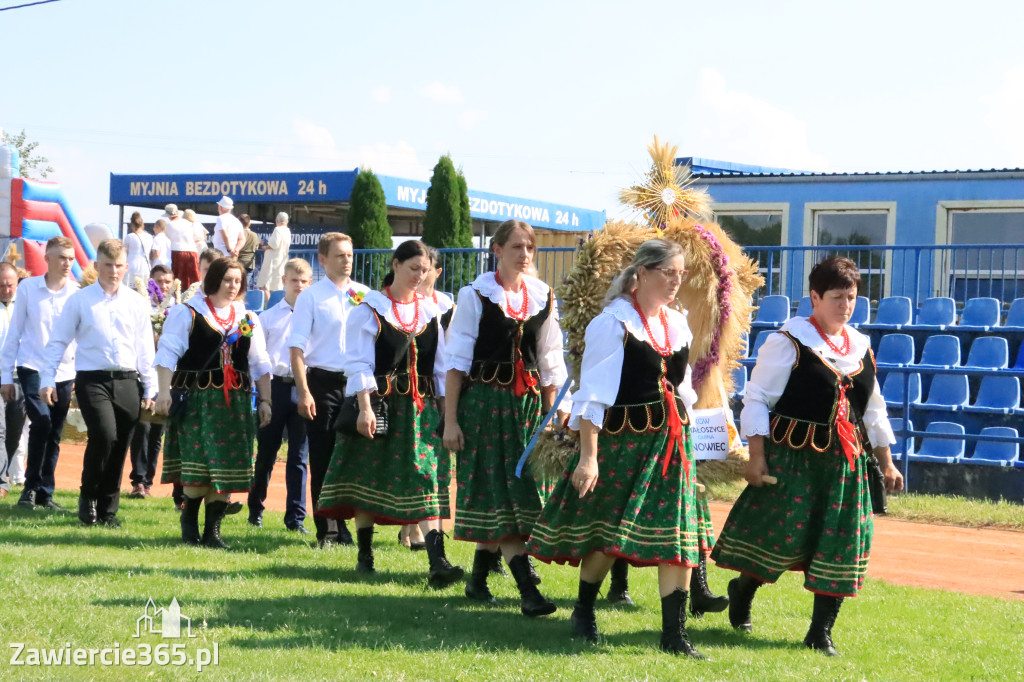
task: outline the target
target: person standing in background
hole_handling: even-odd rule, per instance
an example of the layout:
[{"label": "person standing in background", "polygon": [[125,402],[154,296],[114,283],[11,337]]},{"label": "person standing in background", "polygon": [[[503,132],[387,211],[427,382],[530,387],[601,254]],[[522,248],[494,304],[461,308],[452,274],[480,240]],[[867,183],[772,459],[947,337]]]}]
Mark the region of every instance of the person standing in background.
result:
[{"label": "person standing in background", "polygon": [[217,203],[219,214],[214,228],[213,241],[213,247],[218,249],[230,258],[237,258],[245,240],[244,231],[241,223],[231,212],[234,205],[231,197],[223,196]]},{"label": "person standing in background", "polygon": [[[200,255],[209,248],[207,240],[209,235],[208,231],[192,209],[186,209],[184,213],[184,219],[191,224],[193,242],[197,254]],[[201,280],[201,274],[198,281]]]},{"label": "person standing in background", "polygon": [[[25,421],[24,398],[16,385],[13,399],[8,401],[0,399],[0,456],[0,499],[6,498],[10,491],[9,470],[10,462],[14,459]],[[9,262],[3,260],[0,264],[0,325],[0,347],[4,345],[10,324],[18,281],[18,270]]]},{"label": "person standing in background", "polygon": [[168,228],[168,224],[166,220],[161,218],[156,221],[153,227],[154,235],[152,241],[152,245],[149,255],[149,259],[151,268],[159,265],[172,269],[171,245],[170,240],[166,232]]},{"label": "person standing in background", "polygon": [[170,266],[175,278],[179,280],[183,291],[199,280],[197,252],[193,231],[193,226],[189,214],[194,218],[194,211],[186,210],[184,219],[176,204],[167,204],[163,218],[169,220],[166,235],[170,243]]},{"label": "person standing in background", "polygon": [[136,211],[130,216],[129,231],[125,238],[124,243],[127,255],[128,270],[126,278],[128,286],[134,288],[138,286],[138,282],[148,282],[149,274],[151,268],[150,261],[150,255],[153,245],[153,237],[145,231],[145,224],[140,213]]},{"label": "person standing in background", "polygon": [[251,217],[247,214],[240,215],[240,221],[242,225],[244,238],[242,246],[239,253],[238,260],[246,270],[246,277],[249,277],[254,269],[256,253],[260,246],[261,240],[259,235],[251,230]]},{"label": "person standing in background", "polygon": [[288,213],[281,212],[276,215],[276,226],[267,243],[263,248],[266,252],[257,280],[257,287],[263,290],[265,297],[269,297],[270,292],[281,289],[285,265],[288,260],[291,241],[291,231],[288,226],[289,220]]}]

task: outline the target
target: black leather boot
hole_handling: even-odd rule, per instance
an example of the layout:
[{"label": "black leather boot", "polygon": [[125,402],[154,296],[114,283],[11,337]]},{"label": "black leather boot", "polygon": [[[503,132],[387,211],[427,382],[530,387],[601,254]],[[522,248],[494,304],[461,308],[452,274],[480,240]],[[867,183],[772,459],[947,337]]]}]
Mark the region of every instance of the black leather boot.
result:
[{"label": "black leather boot", "polygon": [[729,598],[725,596],[716,596],[711,592],[707,582],[707,572],[706,555],[702,552],[698,552],[699,556],[699,565],[691,571],[689,608],[691,616],[698,618],[707,612],[722,612],[729,606]]},{"label": "black leather boot", "polygon": [[540,585],[542,581],[542,578],[536,570],[533,560],[531,556],[527,555],[527,564],[529,571],[531,580],[532,580],[534,585]]},{"label": "black leather boot", "polygon": [[837,656],[838,654],[831,637],[831,632],[844,598],[815,593],[812,618],[809,630],[804,640],[804,644],[809,648],[820,651],[827,656]]},{"label": "black leather boot", "polygon": [[730,581],[727,589],[729,601],[729,619],[732,627],[748,632],[752,632],[751,611],[752,602],[757,589],[765,583],[744,573]]},{"label": "black leather boot", "polygon": [[465,594],[469,599],[488,604],[494,604],[496,600],[491,593],[487,585],[487,578],[490,573],[494,556],[501,558],[500,552],[496,554],[487,550],[477,549],[474,555],[474,560],[470,578],[465,587]]},{"label": "black leather boot", "polygon": [[531,575],[529,563],[526,554],[519,554],[508,562],[509,568],[515,580],[521,596],[521,610],[524,615],[534,617],[548,615],[555,612],[557,606],[542,596],[537,587]]},{"label": "black leather boot", "polygon": [[344,520],[337,520],[337,532],[334,540],[339,544],[342,545],[350,546],[354,544],[352,536]]},{"label": "black leather boot", "polygon": [[502,555],[500,550],[493,552],[488,552],[490,561],[489,566],[489,573],[497,575],[505,577],[509,574],[505,571]]},{"label": "black leather boot", "polygon": [[598,632],[594,607],[596,599],[601,583],[590,583],[581,579],[579,583],[578,598],[570,619],[573,638],[582,638],[589,642],[596,643],[598,638]]},{"label": "black leather boot", "polygon": [[[225,501],[218,501],[212,502],[206,501],[205,522],[202,538],[202,544],[207,547],[221,549],[229,549],[220,537],[221,523],[226,513],[228,503]],[[187,512],[182,511],[182,519]]]},{"label": "black leather boot", "polygon": [[359,573],[371,574],[375,573],[372,543],[374,532],[374,526],[363,528],[357,528],[357,535],[358,547],[357,562],[355,570]]},{"label": "black leather boot", "polygon": [[433,588],[440,589],[448,586],[462,579],[465,571],[459,566],[453,566],[446,557],[443,533],[436,530],[430,530],[425,537],[425,543],[429,561],[429,570],[428,585]]},{"label": "black leather boot", "polygon": [[96,524],[98,519],[97,510],[97,501],[93,498],[89,498],[82,494],[79,499],[78,515],[79,519],[83,525],[88,526]]},{"label": "black leather boot", "polygon": [[199,545],[201,541],[198,518],[199,516],[199,510],[203,502],[203,498],[195,498],[185,497],[180,515],[180,521],[183,543],[190,545]]},{"label": "black leather boot", "polygon": [[618,558],[613,564],[611,570],[611,579],[610,588],[605,598],[612,604],[630,607],[634,607],[635,603],[630,596],[628,589],[628,578],[629,564],[624,559]]},{"label": "black leather boot", "polygon": [[690,641],[685,626],[688,592],[678,589],[661,599],[662,609],[662,632],[660,642],[661,650],[677,655],[681,654],[696,659],[703,660],[707,658],[698,652]]}]

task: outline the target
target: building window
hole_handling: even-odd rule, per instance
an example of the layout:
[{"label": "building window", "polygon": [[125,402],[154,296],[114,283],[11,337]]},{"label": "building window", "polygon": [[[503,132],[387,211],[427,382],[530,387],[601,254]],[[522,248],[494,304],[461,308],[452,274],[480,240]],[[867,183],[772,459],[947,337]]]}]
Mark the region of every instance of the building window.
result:
[{"label": "building window", "polygon": [[1007,302],[1024,294],[1024,208],[1003,209],[974,209],[950,210],[948,214],[948,243],[952,245],[977,244],[978,248],[951,248],[946,257],[946,281],[948,294],[958,300],[981,296],[991,296]]},{"label": "building window", "polygon": [[[887,210],[841,211],[822,211],[814,212],[814,246],[886,246],[889,215]],[[832,255],[848,257],[856,263],[861,273],[861,294],[875,301],[883,297],[885,290],[885,249],[858,250],[835,248],[815,253],[815,259],[819,260]]]},{"label": "building window", "polygon": [[783,229],[781,212],[730,212],[728,213],[716,213],[716,220],[729,237],[743,248],[748,257],[758,262],[760,274],[765,278],[767,293],[781,293],[783,256],[779,249],[756,248],[760,246],[769,247],[777,247],[782,245],[782,233]]}]

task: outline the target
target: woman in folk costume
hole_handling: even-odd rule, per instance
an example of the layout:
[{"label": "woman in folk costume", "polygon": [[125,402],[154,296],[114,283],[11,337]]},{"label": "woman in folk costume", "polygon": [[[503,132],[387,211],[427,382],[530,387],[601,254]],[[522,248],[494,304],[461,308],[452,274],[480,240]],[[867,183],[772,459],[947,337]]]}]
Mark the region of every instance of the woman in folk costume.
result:
[{"label": "woman in folk costume", "polygon": [[[357,435],[339,434],[326,475],[316,514],[327,518],[355,519],[358,548],[357,572],[375,573],[372,545],[375,524],[392,525],[419,524],[426,534],[426,547],[429,559],[428,585],[440,589],[462,579],[464,570],[451,565],[446,557],[440,519],[450,518],[449,495],[450,467],[444,464],[437,432],[439,417],[435,396],[444,395],[444,337],[440,329],[438,308],[415,289],[431,265],[425,246],[416,239],[401,244],[396,250],[382,291],[370,291],[349,317],[346,326],[346,351],[343,369],[346,375],[346,397],[355,396],[358,404]],[[388,421],[386,434],[375,435],[378,425],[374,401],[384,401]]]},{"label": "woman in folk costume", "polygon": [[566,377],[561,330],[552,289],[541,280],[525,274],[532,262],[536,247],[532,226],[513,219],[502,224],[491,239],[498,270],[483,274],[458,293],[458,304],[447,335],[447,373],[444,444],[457,452],[455,538],[477,543],[472,574],[465,591],[468,598],[486,603],[495,602],[486,584],[494,555],[500,549],[514,577],[521,596],[521,611],[528,616],[542,616],[555,612],[556,606],[540,594],[524,545],[543,506],[543,493],[528,463],[517,477],[517,463]]},{"label": "woman in folk costume", "polygon": [[[711,556],[719,566],[742,572],[729,583],[729,618],[734,628],[751,631],[751,603],[759,586],[774,582],[787,570],[804,571],[804,587],[814,593],[813,615],[804,645],[831,655],[837,654],[830,634],[844,597],[855,597],[862,586],[867,567],[873,528],[867,469],[868,446],[872,443],[889,491],[902,489],[902,477],[891,461],[889,445],[895,442],[875,375],[875,364],[868,337],[846,326],[856,302],[860,275],[855,264],[847,258],[831,257],[814,266],[808,278],[813,311],[809,318],[794,317],[762,345],[746,391],[740,426],[749,443],[750,458],[746,468],[747,487],[735,503]],[[778,480],[774,485],[763,484],[767,474]]]},{"label": "woman in folk costume", "polygon": [[617,556],[636,566],[657,566],[662,609],[661,649],[702,659],[690,642],[684,624],[691,570],[697,563],[696,472],[689,432],[689,412],[696,397],[691,387],[688,353],[692,337],[685,314],[669,308],[686,273],[682,248],[674,242],[654,238],[641,245],[633,261],[611,285],[604,310],[587,327],[579,390],[574,395],[569,427],[580,432],[580,453],[573,458],[534,529],[529,549],[538,559],[580,565],[579,596],[571,618],[573,635],[596,642],[597,630],[594,607],[599,587]]},{"label": "woman in folk costume", "polygon": [[[253,447],[257,426],[252,410],[251,389],[255,383],[259,396],[258,418],[261,427],[270,421],[270,363],[263,334],[256,332],[256,319],[237,298],[245,291],[245,272],[238,260],[221,258],[211,263],[202,282],[203,295],[192,296],[185,305],[173,306],[164,324],[155,361],[160,385],[155,411],[169,416],[164,450],[165,458],[162,482],[183,484],[185,500],[180,518],[183,542],[225,548],[219,534],[231,492],[248,492],[253,479]],[[204,498],[206,502],[205,526],[200,537],[197,515]],[[172,389],[176,398],[172,407]]]}]

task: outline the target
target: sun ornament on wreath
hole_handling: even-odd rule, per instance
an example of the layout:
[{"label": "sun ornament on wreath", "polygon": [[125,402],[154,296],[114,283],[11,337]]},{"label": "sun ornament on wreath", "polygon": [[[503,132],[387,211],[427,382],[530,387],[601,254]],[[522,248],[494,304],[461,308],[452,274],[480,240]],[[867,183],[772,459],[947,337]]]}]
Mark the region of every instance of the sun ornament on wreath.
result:
[{"label": "sun ornament on wreath", "polygon": [[640,183],[620,191],[620,201],[643,214],[649,224],[660,231],[674,218],[688,218],[701,219],[710,215],[710,199],[705,189],[693,187],[695,181],[688,167],[677,166],[675,162],[678,147],[660,143],[656,135],[648,150],[652,158],[652,164]]}]

